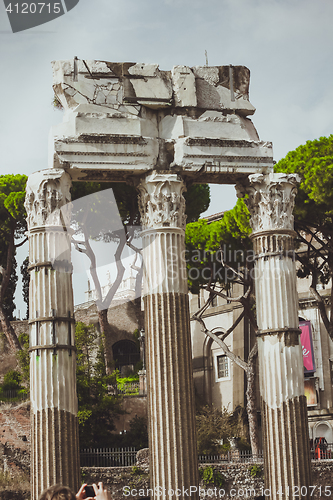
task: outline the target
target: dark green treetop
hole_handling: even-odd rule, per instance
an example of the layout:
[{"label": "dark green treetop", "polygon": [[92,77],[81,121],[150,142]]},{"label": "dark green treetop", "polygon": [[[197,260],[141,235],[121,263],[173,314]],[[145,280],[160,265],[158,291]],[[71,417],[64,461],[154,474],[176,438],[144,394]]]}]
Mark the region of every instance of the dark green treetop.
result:
[{"label": "dark green treetop", "polygon": [[25,192],[25,188],[27,176],[18,174],[16,175],[10,174],[0,176],[0,318],[2,329],[5,334],[10,345],[13,350],[20,350],[20,344],[14,331],[10,324],[11,315],[11,311],[8,305],[9,293],[12,302],[15,289],[15,254],[15,249],[26,241],[24,240],[17,244],[15,240],[23,237],[26,230],[26,215],[24,206]]},{"label": "dark green treetop", "polygon": [[186,255],[189,287],[193,293],[198,293],[199,287],[209,282],[210,278],[209,268],[211,270],[216,279],[212,279],[227,286],[229,281],[236,279],[236,275],[234,275],[222,265],[222,261],[231,266],[244,267],[252,247],[249,237],[251,233],[251,228],[249,224],[249,212],[242,198],[238,200],[234,208],[225,212],[220,220],[210,222],[204,219],[186,225]]},{"label": "dark green treetop", "polygon": [[327,228],[332,224],[333,210],[333,134],[328,137],[322,137],[317,140],[309,141],[290,152],[276,164],[274,168],[276,172],[297,173],[301,176],[301,181],[299,186],[295,204],[294,214],[297,222],[316,227]]},{"label": "dark green treetop", "polygon": [[275,172],[296,173],[300,174],[301,180],[295,202],[294,214],[295,218],[295,224],[299,245],[299,249],[296,255],[299,262],[298,273],[299,278],[311,277],[310,292],[316,300],[324,325],[329,335],[333,340],[333,287],[331,287],[330,313],[328,314],[323,294],[318,292],[318,286],[321,282],[325,286],[333,277],[333,229],[332,225],[333,219],[333,134],[328,137],[322,137],[317,140],[309,141],[289,153],[275,165]]}]

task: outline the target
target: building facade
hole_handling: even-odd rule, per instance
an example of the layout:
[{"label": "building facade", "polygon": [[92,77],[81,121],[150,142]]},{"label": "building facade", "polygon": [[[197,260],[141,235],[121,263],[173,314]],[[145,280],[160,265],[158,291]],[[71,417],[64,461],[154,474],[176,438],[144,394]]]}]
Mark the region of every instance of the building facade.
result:
[{"label": "building facade", "polygon": [[[301,338],[303,353],[305,386],[304,390],[307,400],[310,440],[314,440],[319,437],[324,437],[328,443],[333,443],[333,343],[328,334],[321,319],[319,310],[316,302],[309,292],[310,280],[304,278],[297,281],[299,304],[299,320],[302,333]],[[196,394],[200,402],[204,404],[213,404],[217,407],[226,407],[232,412],[238,405],[246,406],[246,380],[244,371],[227,357],[219,345],[202,332],[199,323],[191,318],[191,326],[194,381]],[[242,311],[242,307],[239,303],[231,302],[218,296],[204,314],[203,318],[208,329],[217,332],[222,328],[226,330],[230,328]],[[250,326],[247,319],[241,321],[225,341],[230,350],[236,355],[246,360],[255,340],[255,335]],[[190,294],[190,304],[191,316],[201,307],[208,296],[206,291],[201,291],[199,296]],[[320,293],[324,298],[328,308],[331,291],[329,287],[320,289]],[[257,383],[257,395],[258,415],[260,411],[260,397]],[[233,290],[233,296],[239,295],[239,287]]]}]

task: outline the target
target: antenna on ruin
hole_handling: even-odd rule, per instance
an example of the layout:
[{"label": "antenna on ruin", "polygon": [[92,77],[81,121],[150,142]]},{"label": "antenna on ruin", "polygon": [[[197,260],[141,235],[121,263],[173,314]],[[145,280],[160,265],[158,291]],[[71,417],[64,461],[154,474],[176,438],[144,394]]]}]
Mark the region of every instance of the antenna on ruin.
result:
[{"label": "antenna on ruin", "polygon": [[73,81],[78,81],[78,59],[76,55],[74,58],[73,75]]},{"label": "antenna on ruin", "polygon": [[205,51],[206,65],[207,67],[208,65],[208,54],[206,49]]}]

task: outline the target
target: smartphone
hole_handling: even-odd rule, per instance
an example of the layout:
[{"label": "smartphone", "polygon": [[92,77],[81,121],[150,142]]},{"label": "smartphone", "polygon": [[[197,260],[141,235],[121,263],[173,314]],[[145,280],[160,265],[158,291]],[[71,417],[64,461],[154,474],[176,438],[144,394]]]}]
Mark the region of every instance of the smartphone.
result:
[{"label": "smartphone", "polygon": [[84,490],[86,495],[86,498],[93,497],[95,497],[96,496],[95,491],[92,485],[87,485]]}]

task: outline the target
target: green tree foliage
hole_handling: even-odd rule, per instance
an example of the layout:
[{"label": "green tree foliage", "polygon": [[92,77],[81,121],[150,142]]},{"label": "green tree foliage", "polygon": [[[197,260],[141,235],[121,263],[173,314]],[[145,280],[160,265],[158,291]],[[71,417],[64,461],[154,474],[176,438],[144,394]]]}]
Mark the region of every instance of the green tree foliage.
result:
[{"label": "green tree foliage", "polygon": [[26,395],[27,391],[22,385],[23,379],[22,375],[19,371],[15,370],[9,370],[4,376],[3,382],[0,386],[0,400],[4,401],[9,400],[14,400],[21,397],[22,395]]},{"label": "green tree foliage", "polygon": [[193,184],[187,187],[187,191],[183,194],[186,202],[186,207],[187,223],[195,222],[200,217],[201,213],[205,212],[208,208],[210,203],[210,190],[208,184]]},{"label": "green tree foliage", "polygon": [[333,134],[328,137],[322,137],[317,140],[309,141],[290,152],[276,164],[274,169],[276,172],[297,173],[301,176],[301,182],[298,188],[298,193],[296,198],[294,214],[298,222],[304,222],[308,225],[320,226],[331,230],[333,213]]},{"label": "green tree foliage", "polygon": [[[13,293],[10,289],[10,284],[15,256],[15,248],[23,243],[16,244],[17,239],[22,238],[26,230],[26,215],[24,207],[26,176],[17,174],[17,175],[8,174],[0,176],[0,319],[2,328],[12,349],[15,350],[20,350],[20,345],[16,335],[10,323],[6,310],[6,294],[9,286],[9,294]],[[15,276],[12,280],[12,287],[14,286]]]},{"label": "green tree foliage", "polygon": [[249,223],[249,212],[243,200],[239,199],[233,209],[225,212],[222,219],[210,223],[204,219],[186,225],[186,257],[188,273],[188,279],[190,290],[194,293],[198,293],[199,289],[202,285],[207,284],[213,275],[213,281],[217,281],[227,287],[237,276],[225,268],[222,264],[222,256],[224,261],[231,266],[244,268],[246,264],[246,257],[251,263],[251,251],[252,245],[249,237],[251,230]]},{"label": "green tree foliage", "polygon": [[[222,348],[226,356],[245,371],[247,382],[247,410],[249,422],[251,445],[253,453],[258,453],[259,444],[256,405],[255,377],[257,352],[257,343],[253,345],[246,361],[237,356],[230,350],[225,341],[228,336],[246,315],[255,331],[257,326],[254,314],[252,293],[253,287],[251,270],[253,266],[254,258],[251,241],[249,237],[251,230],[249,223],[250,214],[243,200],[239,199],[233,209],[224,213],[221,220],[209,223],[205,219],[186,226],[186,253],[189,288],[194,293],[199,293],[200,288],[206,289],[209,293],[209,298],[192,317],[198,323],[203,334],[207,335]],[[206,327],[204,314],[210,303],[217,294],[230,301],[237,301],[243,306],[243,310],[234,323],[227,331],[222,327],[213,331]],[[232,284],[240,284],[240,296],[232,297]]]},{"label": "green tree foliage", "polygon": [[98,346],[97,335],[93,325],[87,326],[82,323],[77,323],[76,328],[77,368],[77,376],[78,412],[80,440],[81,446],[85,447],[92,446],[105,446],[112,445],[112,432],[114,429],[114,418],[121,413],[120,405],[121,403],[121,397],[110,394],[112,387],[115,387],[117,373],[116,371],[109,375],[106,374],[105,361],[102,344]]},{"label": "green tree foliage", "polygon": [[214,485],[218,487],[222,487],[226,480],[224,476],[216,469],[209,465],[202,468],[199,468],[199,475],[203,482],[207,485]]},{"label": "green tree foliage", "polygon": [[15,303],[14,303],[16,287],[17,285],[18,277],[16,269],[17,269],[17,264],[16,260],[15,255],[13,256],[11,273],[7,288],[4,295],[3,304],[2,302],[4,312],[6,315],[9,321],[14,321],[15,317],[14,318]]},{"label": "green tree foliage", "polygon": [[24,301],[26,304],[26,314],[25,319],[29,319],[29,282],[30,278],[28,269],[29,263],[29,257],[26,257],[21,266],[20,269],[22,277],[22,293]]},{"label": "green tree foliage", "polygon": [[20,369],[23,377],[24,385],[29,388],[30,378],[30,367],[29,344],[29,335],[26,333],[21,333],[19,336],[19,341],[22,349],[17,352],[17,356],[19,364]]},{"label": "green tree foliage", "polygon": [[322,296],[317,289],[319,283],[326,284],[333,278],[333,231],[332,227],[333,217],[333,135],[312,141],[308,141],[289,153],[275,165],[275,172],[296,173],[300,174],[301,180],[295,202],[294,214],[295,218],[295,228],[298,237],[299,247],[296,257],[300,263],[298,270],[299,278],[311,277],[310,291],[317,301],[323,322],[329,335],[333,340],[333,287],[331,287],[331,300],[330,313],[327,313],[327,309]]},{"label": "green tree foliage", "polygon": [[[72,201],[80,198],[103,190],[112,188],[113,190],[120,216],[124,224],[136,225],[140,225],[140,217],[138,205],[138,193],[135,187],[128,184],[107,182],[103,183],[93,182],[74,182],[72,189]],[[208,184],[191,184],[188,188],[184,195],[186,202],[186,213],[188,222],[192,222],[198,219],[201,213],[207,210],[210,202],[210,192]]]},{"label": "green tree foliage", "polygon": [[130,429],[128,433],[128,446],[132,446],[139,450],[148,447],[148,438],[147,421],[147,417],[141,417],[136,415],[130,422]]},{"label": "green tree foliage", "polygon": [[198,453],[212,455],[226,452],[230,448],[229,439],[233,437],[244,437],[244,433],[245,433],[243,420],[239,418],[240,409],[236,409],[234,413],[229,411],[226,407],[218,408],[213,405],[207,405],[200,408],[196,416],[197,439]]},{"label": "green tree foliage", "polygon": [[147,419],[146,417],[140,416],[135,415],[133,419],[131,419],[129,423],[130,427],[129,431],[125,432],[122,432],[122,434],[114,434],[113,442],[113,446],[120,447],[133,447],[137,450],[143,449],[148,447],[148,440]]},{"label": "green tree foliage", "polygon": [[24,206],[25,194],[25,187],[27,179],[27,176],[18,174],[9,174],[0,176],[0,215],[5,223],[2,227],[2,231],[10,229],[11,225],[15,224],[15,237],[23,236],[26,229],[26,224],[25,220],[26,214]]},{"label": "green tree foliage", "polygon": [[21,387],[22,376],[20,372],[16,370],[9,370],[4,376],[4,380],[2,385],[2,389],[5,391],[15,390],[19,390]]}]

